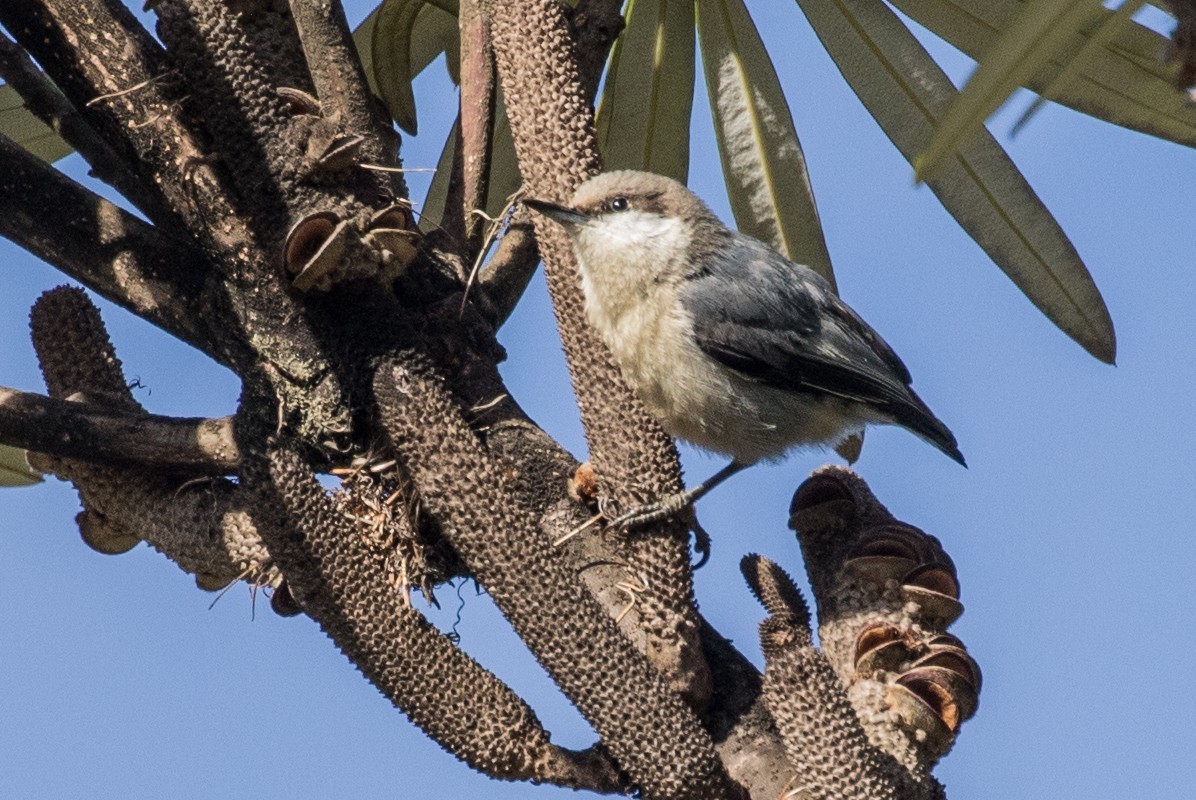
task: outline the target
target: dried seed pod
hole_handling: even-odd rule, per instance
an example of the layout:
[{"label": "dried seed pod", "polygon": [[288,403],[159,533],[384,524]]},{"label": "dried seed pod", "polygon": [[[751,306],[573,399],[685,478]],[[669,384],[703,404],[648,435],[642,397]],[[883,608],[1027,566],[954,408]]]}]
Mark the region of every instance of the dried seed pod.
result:
[{"label": "dried seed pod", "polygon": [[355,235],[346,223],[333,212],[317,212],[302,219],[294,225],[288,234],[284,246],[284,258],[288,272],[294,276],[293,285],[302,292],[316,288],[324,290],[330,288],[334,271],[343,266],[342,261],[347,255],[351,238]]},{"label": "dried seed pod", "polygon": [[313,170],[330,173],[340,171],[356,165],[360,160],[359,156],[361,148],[365,141],[365,137],[357,134],[337,134],[325,142],[320,143],[322,148],[317,145],[318,153],[314,154]]},{"label": "dried seed pod", "polygon": [[982,683],[982,675],[979,666],[973,658],[963,650],[954,648],[934,651],[912,662],[912,668],[931,667],[949,670],[964,679],[974,690],[978,696]]},{"label": "dried seed pod", "polygon": [[[902,685],[912,686],[927,683],[933,684],[950,696],[955,707],[956,718],[951,730],[957,730],[959,724],[973,716],[978,706],[978,693],[969,676],[944,667],[927,665],[910,669],[899,677],[896,682]],[[950,719],[944,718],[945,723],[952,724]]]},{"label": "dried seed pod", "polygon": [[274,590],[270,598],[270,604],[275,613],[282,617],[292,617],[304,613],[292,594],[286,582],[282,581]]},{"label": "dried seed pod", "polygon": [[898,717],[900,726],[911,733],[919,748],[933,758],[938,758],[949,750],[954,741],[956,729],[959,723],[958,708],[947,691],[931,682],[912,681],[907,684],[899,683],[890,684],[886,689],[885,703]]},{"label": "dried seed pod", "polygon": [[221,591],[235,581],[236,577],[232,576],[219,575],[208,573],[195,573],[195,580],[198,588],[204,591],[213,592]]},{"label": "dried seed pod", "polygon": [[952,560],[938,539],[932,535],[919,531],[928,550],[928,556],[924,559],[925,563],[931,563],[936,564],[947,570],[953,576],[957,575],[957,571]]},{"label": "dried seed pod", "polygon": [[911,706],[898,690],[903,689],[918,700],[947,730],[953,736],[962,721],[962,716],[957,702],[949,688],[938,681],[924,675],[901,675],[889,688],[889,699],[902,698],[891,706],[901,715],[902,722],[930,734],[935,726],[927,724],[924,714],[917,705]]},{"label": "dried seed pod", "polygon": [[937,548],[929,540],[929,536],[915,527],[895,521],[872,527],[862,533],[860,541],[852,551],[852,557],[882,556],[912,560],[920,564],[934,563]]},{"label": "dried seed pod", "polygon": [[377,252],[379,260],[383,267],[381,281],[388,284],[403,275],[411,262],[416,258],[421,235],[414,225],[409,205],[394,204],[376,212],[370,219],[366,226],[367,233],[362,238],[366,245]]},{"label": "dried seed pod", "polygon": [[319,115],[321,111],[321,105],[319,100],[308,92],[292,87],[278,87],[275,92],[288,102],[290,112],[295,115]]},{"label": "dried seed pod", "polygon": [[[400,276],[417,255],[417,245],[420,235],[416,231],[386,228],[379,228],[367,232],[362,239],[365,244],[378,252],[381,263],[390,268],[387,273],[391,280]],[[395,271],[396,266],[401,269]]]},{"label": "dried seed pod", "polygon": [[961,616],[964,610],[959,598],[959,586],[954,576],[943,567],[934,565],[925,565],[914,570],[903,579],[901,587],[901,594],[906,603],[915,603],[919,608],[917,616],[927,621],[934,621],[935,627],[946,628]]},{"label": "dried seed pod", "polygon": [[954,648],[966,651],[966,646],[961,639],[949,633],[943,632],[935,635],[925,643],[932,649],[943,648]]},{"label": "dried seed pod", "polygon": [[857,638],[855,648],[855,667],[857,676],[864,677],[870,676],[880,670],[894,671],[913,656],[912,644],[906,632],[895,626],[884,624],[876,624],[863,629]]},{"label": "dried seed pod", "polygon": [[115,555],[125,553],[140,543],[141,538],[110,526],[103,517],[92,512],[86,510],[77,515],[76,520],[83,541],[92,549],[102,554]]},{"label": "dried seed pod", "polygon": [[796,530],[811,529],[833,525],[841,525],[850,520],[854,513],[856,505],[855,499],[849,488],[836,476],[830,474],[812,475],[797,490],[790,504],[790,527]]},{"label": "dried seed pod", "polygon": [[371,231],[378,229],[389,229],[415,232],[409,205],[396,203],[380,210],[371,217],[365,229]]},{"label": "dried seed pod", "polygon": [[285,264],[289,273],[293,275],[298,273],[320,250],[325,244],[340,220],[336,213],[329,211],[310,214],[296,222],[287,234],[283,248]]},{"label": "dried seed pod", "polygon": [[849,558],[844,563],[845,574],[854,580],[882,585],[891,580],[899,580],[918,567],[920,561],[896,555],[868,554]]},{"label": "dried seed pod", "polygon": [[960,587],[955,575],[945,567],[938,565],[928,564],[917,568],[903,577],[902,586],[914,586],[929,590],[949,597],[958,601],[960,594]]},{"label": "dried seed pod", "polygon": [[959,601],[946,595],[930,590],[915,586],[901,586],[901,593],[905,602],[915,604],[918,608],[915,616],[937,627],[948,627],[962,615],[964,607]]}]

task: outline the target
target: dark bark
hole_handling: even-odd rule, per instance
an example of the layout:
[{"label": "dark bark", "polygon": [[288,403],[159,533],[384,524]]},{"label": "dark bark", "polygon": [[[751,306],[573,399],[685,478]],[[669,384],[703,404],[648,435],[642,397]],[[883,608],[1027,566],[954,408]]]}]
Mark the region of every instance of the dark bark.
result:
[{"label": "dark bark", "polygon": [[[823,650],[812,647],[797,591],[760,564],[754,583],[770,614],[766,679],[696,612],[686,525],[671,519],[652,531],[558,542],[587,515],[565,492],[578,464],[524,414],[501,380],[495,330],[514,308],[541,251],[601,493],[629,506],[680,488],[677,449],[622,380],[609,354],[586,324],[570,248],[555,230],[517,218],[478,288],[465,283],[485,228],[466,214],[486,198],[497,83],[502,84],[522,173],[531,194],[560,201],[599,167],[592,125],[593,96],[607,51],[622,23],[614,0],[583,1],[569,16],[555,0],[462,0],[462,128],[450,214],[460,247],[418,239],[401,179],[396,140],[367,89],[337,2],[159,0],[161,46],[115,0],[6,0],[0,18],[20,44],[0,43],[0,73],[152,220],[149,224],[90,193],[4,139],[0,144],[0,232],[104,296],[209,354],[236,373],[245,387],[235,423],[150,416],[134,402],[94,306],[77,289],[48,292],[34,309],[33,332],[50,397],[0,389],[0,441],[38,450],[35,461],[80,489],[84,538],[103,552],[120,552],[144,538],[209,588],[239,579],[273,587],[276,610],[310,615],[386,697],[448,751],[489,776],[658,798],[777,798],[798,770],[805,796],[936,798],[929,768],[955,735],[947,701],[918,718],[939,739],[893,722],[860,724],[858,711],[888,689],[911,707],[928,695],[973,709],[980,675],[958,641],[940,635],[959,600],[944,554],[893,521],[850,473],[825,473],[806,485],[794,508],[822,626]],[[462,574],[484,587],[561,689],[596,728],[602,741],[582,753],[558,748],[522,699],[428,624],[405,597]],[[877,538],[917,554],[898,576],[899,610],[850,568]],[[897,630],[905,660],[886,673],[858,674],[857,638],[880,618]],[[342,488],[330,497],[315,479],[317,471],[342,475]],[[629,610],[618,587],[631,577],[643,584]],[[861,607],[841,601],[846,588],[872,599]]]},{"label": "dark bark", "polygon": [[60,456],[84,459],[98,464],[157,467],[211,475],[232,474],[240,464],[240,456],[233,439],[231,419],[177,418],[127,412],[97,403],[67,401],[0,387],[0,440],[10,445]]}]

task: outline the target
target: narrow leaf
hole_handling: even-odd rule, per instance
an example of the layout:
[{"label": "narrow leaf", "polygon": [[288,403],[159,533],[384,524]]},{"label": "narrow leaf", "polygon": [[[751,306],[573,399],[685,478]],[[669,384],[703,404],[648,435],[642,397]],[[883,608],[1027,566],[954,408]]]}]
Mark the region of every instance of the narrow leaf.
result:
[{"label": "narrow leaf", "polygon": [[0,486],[9,487],[33,485],[39,483],[43,480],[41,474],[30,467],[24,450],[5,445],[0,445]]},{"label": "narrow leaf", "polygon": [[1044,104],[1058,95],[1076,80],[1124,26],[1130,23],[1134,14],[1144,5],[1146,0],[1125,0],[1114,14],[1106,15],[1081,48],[1070,57],[1064,66],[1049,82],[1011,128],[1011,135],[1016,135]]},{"label": "narrow leaf", "polygon": [[803,155],[790,111],[774,68],[756,28],[742,0],[697,0],[698,26],[704,70],[723,170],[736,223],[741,230],[766,242],[791,259],[812,267],[833,283],[833,273]]},{"label": "narrow leaf", "polygon": [[420,212],[419,226],[422,231],[429,232],[437,228],[443,223],[446,210],[448,189],[451,179],[452,165],[457,139],[459,135],[459,122],[454,122],[446,139],[437,163],[435,172]]},{"label": "narrow leaf", "polygon": [[1033,0],[1001,35],[981,61],[963,89],[937,124],[934,135],[914,163],[917,179],[924,180],[952,157],[959,147],[982,128],[986,119],[1002,105],[1019,86],[1040,71],[1068,38],[1072,36],[1101,9],[1099,0]]},{"label": "narrow leaf", "polygon": [[414,136],[417,131],[417,118],[412,82],[441,52],[447,53],[450,74],[456,81],[459,73],[459,52],[456,2],[424,0],[386,0],[360,25],[354,35],[371,88],[380,96],[400,128]]},{"label": "narrow leaf", "polygon": [[[506,207],[508,200],[522,185],[509,122],[500,96],[497,104],[494,131],[491,141],[491,168],[485,210],[489,216],[496,216]],[[455,122],[444,145],[421,212],[420,228],[429,231],[440,225],[444,218],[448,186],[451,175],[452,160],[458,128]]]},{"label": "narrow leaf", "polygon": [[[1115,338],[1109,313],[1083,262],[1062,230],[997,142],[984,130],[961,149],[927,185],[966,231],[1044,314],[1098,359],[1112,363],[1115,356]],[[881,0],[797,0],[812,26],[853,90],[897,148],[910,161],[928,139],[957,93],[947,77],[906,27]]]},{"label": "narrow leaf", "polygon": [[523,180],[519,169],[509,120],[505,111],[505,104],[500,92],[495,112],[495,124],[491,142],[491,162],[489,182],[486,204],[486,212],[491,216],[497,216],[507,204],[508,198],[522,186]]},{"label": "narrow leaf", "polygon": [[[1121,26],[1111,40],[1100,44],[1076,79],[1051,94],[1053,101],[1115,124],[1189,146],[1196,146],[1196,109],[1174,85],[1175,68],[1164,63],[1169,40],[1145,26],[1132,22]],[[975,60],[981,60],[1026,6],[1028,0],[890,0],[891,4]],[[1117,12],[1102,9],[1092,23],[1073,35],[1044,66],[1024,83],[1028,88],[1041,93],[1108,18]]]},{"label": "narrow leaf", "polygon": [[72,148],[23,105],[24,101],[12,86],[4,85],[0,87],[0,133],[12,140],[49,164],[73,152]]},{"label": "narrow leaf", "polygon": [[605,169],[644,170],[666,175],[684,182],[688,174],[690,129],[695,75],[695,21],[693,0],[630,0],[626,13],[627,25],[614,47],[597,116],[597,131]]}]

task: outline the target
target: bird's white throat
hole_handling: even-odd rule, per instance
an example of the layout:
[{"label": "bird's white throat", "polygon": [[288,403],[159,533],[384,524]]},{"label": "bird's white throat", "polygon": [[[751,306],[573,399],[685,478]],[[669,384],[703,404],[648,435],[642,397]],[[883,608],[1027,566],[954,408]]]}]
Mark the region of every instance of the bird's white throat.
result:
[{"label": "bird's white throat", "polygon": [[576,233],[575,247],[588,299],[604,303],[625,292],[641,292],[645,286],[658,281],[671,261],[688,253],[692,235],[682,219],[638,210],[630,210],[622,212],[610,212],[593,218]]}]

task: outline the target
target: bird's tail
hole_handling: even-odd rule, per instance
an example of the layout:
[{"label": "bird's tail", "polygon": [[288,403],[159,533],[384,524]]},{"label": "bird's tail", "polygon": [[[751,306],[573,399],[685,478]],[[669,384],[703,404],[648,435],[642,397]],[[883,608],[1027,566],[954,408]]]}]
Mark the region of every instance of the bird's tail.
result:
[{"label": "bird's tail", "polygon": [[891,404],[885,410],[896,422],[922,438],[966,468],[967,464],[959,448],[955,437],[947,426],[935,416],[931,410],[911,388],[908,402]]}]

